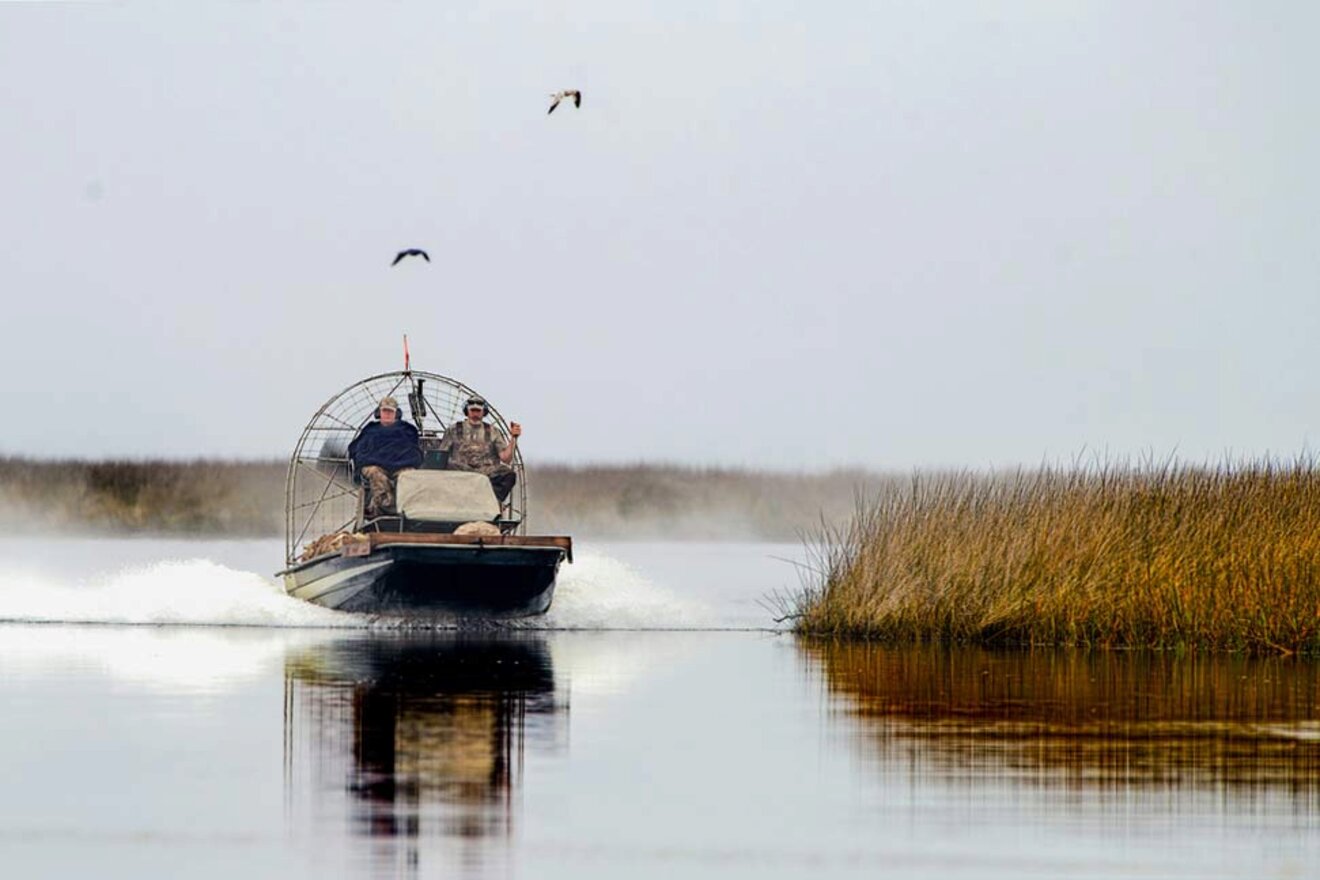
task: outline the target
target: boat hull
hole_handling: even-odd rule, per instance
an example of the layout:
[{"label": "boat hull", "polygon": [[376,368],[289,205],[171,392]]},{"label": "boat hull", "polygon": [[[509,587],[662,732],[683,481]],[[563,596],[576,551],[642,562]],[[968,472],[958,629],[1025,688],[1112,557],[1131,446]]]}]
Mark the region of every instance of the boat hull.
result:
[{"label": "boat hull", "polygon": [[532,616],[545,613],[551,605],[559,565],[567,555],[563,546],[508,546],[484,544],[434,544],[422,543],[414,542],[373,544],[367,552],[352,549],[311,560],[283,572],[286,590],[290,595],[332,609],[359,613],[411,616],[507,618]]}]

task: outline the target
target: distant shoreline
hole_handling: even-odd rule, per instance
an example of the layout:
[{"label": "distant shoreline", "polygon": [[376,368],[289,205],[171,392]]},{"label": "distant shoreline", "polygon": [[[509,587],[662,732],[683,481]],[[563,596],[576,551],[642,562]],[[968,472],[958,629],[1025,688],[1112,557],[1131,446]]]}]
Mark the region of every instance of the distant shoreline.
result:
[{"label": "distant shoreline", "polygon": [[[537,532],[605,538],[796,541],[825,522],[840,523],[853,515],[857,493],[869,493],[899,478],[858,470],[841,470],[815,474],[672,465],[576,465],[550,464],[528,467],[529,526]],[[87,535],[238,538],[278,537],[284,534],[286,460],[128,460],[54,460],[0,456],[0,526],[10,534],[58,533]]]}]

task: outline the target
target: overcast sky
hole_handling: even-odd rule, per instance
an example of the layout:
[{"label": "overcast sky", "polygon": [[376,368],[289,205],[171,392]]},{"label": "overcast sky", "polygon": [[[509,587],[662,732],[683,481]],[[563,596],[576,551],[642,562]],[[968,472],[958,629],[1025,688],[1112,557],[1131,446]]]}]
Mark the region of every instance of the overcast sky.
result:
[{"label": "overcast sky", "polygon": [[[409,333],[415,366],[463,379],[524,425],[528,462],[657,460],[792,468],[1010,465],[1068,458],[1083,450],[1207,457],[1301,452],[1320,425],[1320,119],[1317,3],[607,3],[543,9],[543,3],[0,4],[0,401],[0,455],[287,456],[303,424],[327,397],[360,377],[401,367],[400,336]],[[549,91],[580,87],[584,104],[547,113]],[[389,263],[398,248],[427,247],[434,262]]]}]

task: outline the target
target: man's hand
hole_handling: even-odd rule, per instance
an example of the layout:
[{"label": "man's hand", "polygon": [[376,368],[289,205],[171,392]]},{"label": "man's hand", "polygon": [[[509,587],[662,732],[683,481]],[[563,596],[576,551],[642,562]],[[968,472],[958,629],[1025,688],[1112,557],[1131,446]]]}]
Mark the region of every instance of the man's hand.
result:
[{"label": "man's hand", "polygon": [[516,439],[522,435],[522,428],[520,424],[516,422],[511,422],[509,426],[509,432],[511,437]]}]

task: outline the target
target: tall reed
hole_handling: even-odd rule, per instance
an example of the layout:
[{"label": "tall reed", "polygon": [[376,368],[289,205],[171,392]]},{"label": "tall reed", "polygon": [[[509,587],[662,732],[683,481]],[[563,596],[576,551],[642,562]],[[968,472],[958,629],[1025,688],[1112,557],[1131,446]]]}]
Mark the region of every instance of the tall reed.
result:
[{"label": "tall reed", "polygon": [[800,632],[909,641],[936,640],[980,642],[1200,648],[1289,653],[1320,649],[1320,471],[1311,459],[1291,462],[1264,461],[1210,468],[1174,464],[1041,469],[997,476],[958,475],[914,476],[905,488],[861,500],[850,526],[823,532],[815,546],[815,575],[789,603]]}]

